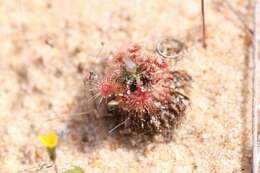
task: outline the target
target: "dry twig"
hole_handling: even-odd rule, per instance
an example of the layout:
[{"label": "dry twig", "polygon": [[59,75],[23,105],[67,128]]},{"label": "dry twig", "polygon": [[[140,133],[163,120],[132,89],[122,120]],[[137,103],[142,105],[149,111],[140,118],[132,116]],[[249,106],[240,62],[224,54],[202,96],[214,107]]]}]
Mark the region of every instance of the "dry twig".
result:
[{"label": "dry twig", "polygon": [[202,20],[203,28],[202,26],[203,30],[202,33],[203,31],[203,47],[206,48],[207,47],[206,40],[206,32],[205,19],[205,15],[204,4],[204,0],[201,0],[201,6]]}]

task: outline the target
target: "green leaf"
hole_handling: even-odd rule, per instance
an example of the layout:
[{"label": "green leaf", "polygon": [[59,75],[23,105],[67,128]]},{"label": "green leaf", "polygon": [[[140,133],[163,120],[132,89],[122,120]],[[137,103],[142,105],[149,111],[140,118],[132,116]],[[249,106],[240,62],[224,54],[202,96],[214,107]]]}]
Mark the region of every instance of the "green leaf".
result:
[{"label": "green leaf", "polygon": [[64,172],[62,173],[84,173],[84,170],[83,169],[79,167],[77,167],[67,170]]}]

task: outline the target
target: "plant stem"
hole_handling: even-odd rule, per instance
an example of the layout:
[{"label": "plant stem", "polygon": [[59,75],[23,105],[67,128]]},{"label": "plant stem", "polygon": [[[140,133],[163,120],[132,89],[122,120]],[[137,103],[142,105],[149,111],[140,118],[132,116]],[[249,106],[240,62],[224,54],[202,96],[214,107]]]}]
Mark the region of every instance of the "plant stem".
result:
[{"label": "plant stem", "polygon": [[58,168],[56,162],[54,160],[54,165],[55,173],[58,173]]}]

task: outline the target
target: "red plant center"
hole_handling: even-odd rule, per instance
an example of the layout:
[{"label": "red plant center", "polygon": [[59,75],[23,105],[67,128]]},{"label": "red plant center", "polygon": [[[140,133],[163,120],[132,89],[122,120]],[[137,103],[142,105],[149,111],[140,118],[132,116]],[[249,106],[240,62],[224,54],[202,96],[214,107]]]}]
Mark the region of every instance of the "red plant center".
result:
[{"label": "red plant center", "polygon": [[149,98],[149,96],[147,92],[141,90],[141,88],[138,88],[130,97],[130,102],[136,104],[134,105],[138,105],[142,106]]},{"label": "red plant center", "polygon": [[107,96],[113,93],[114,93],[115,89],[115,86],[109,83],[105,82],[104,82],[99,85],[99,89],[101,96]]},{"label": "red plant center", "polygon": [[168,66],[168,65],[165,59],[158,58],[154,61],[154,65],[155,64],[160,68],[167,68]]}]

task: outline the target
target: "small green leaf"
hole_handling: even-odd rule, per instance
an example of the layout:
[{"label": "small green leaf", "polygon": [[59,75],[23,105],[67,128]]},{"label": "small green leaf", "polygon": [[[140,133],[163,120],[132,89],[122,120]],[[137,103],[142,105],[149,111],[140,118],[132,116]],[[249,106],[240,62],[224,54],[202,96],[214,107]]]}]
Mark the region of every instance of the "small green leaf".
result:
[{"label": "small green leaf", "polygon": [[64,173],[84,173],[84,170],[83,169],[79,167],[76,167],[65,171]]}]

